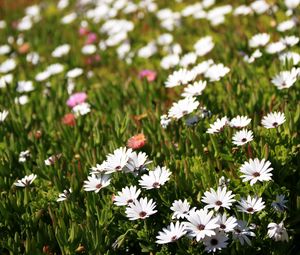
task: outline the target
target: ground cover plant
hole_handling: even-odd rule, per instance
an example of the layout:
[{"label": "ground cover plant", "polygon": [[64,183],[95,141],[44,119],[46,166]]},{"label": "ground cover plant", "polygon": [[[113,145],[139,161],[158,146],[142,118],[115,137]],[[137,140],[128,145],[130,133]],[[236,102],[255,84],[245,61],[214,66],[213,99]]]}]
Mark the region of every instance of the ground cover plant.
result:
[{"label": "ground cover plant", "polygon": [[0,254],[277,254],[300,254],[300,193],[299,120],[300,116],[299,91],[300,68],[299,29],[300,0],[214,1],[102,0],[14,1],[0,1],[0,238]]}]

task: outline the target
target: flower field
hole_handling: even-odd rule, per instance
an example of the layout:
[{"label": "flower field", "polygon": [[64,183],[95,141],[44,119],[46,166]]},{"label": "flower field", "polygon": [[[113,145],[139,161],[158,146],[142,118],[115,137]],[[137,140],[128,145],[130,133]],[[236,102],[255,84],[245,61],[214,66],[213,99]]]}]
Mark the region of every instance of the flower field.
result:
[{"label": "flower field", "polygon": [[266,254],[279,255],[300,254],[300,141],[299,137],[300,117],[300,0],[96,0],[59,0],[21,1],[1,0],[0,6],[0,254],[64,254],[167,254]]}]

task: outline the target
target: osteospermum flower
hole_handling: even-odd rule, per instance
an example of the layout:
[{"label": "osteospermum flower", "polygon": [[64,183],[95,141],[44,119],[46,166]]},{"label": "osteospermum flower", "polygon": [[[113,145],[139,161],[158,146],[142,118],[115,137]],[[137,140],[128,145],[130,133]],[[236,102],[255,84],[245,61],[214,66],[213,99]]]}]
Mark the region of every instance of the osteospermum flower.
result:
[{"label": "osteospermum flower", "polygon": [[187,216],[188,217],[186,217],[188,221],[184,223],[188,232],[190,236],[195,237],[198,242],[206,236],[211,236],[215,235],[215,229],[219,227],[217,223],[218,219],[217,218],[213,218],[213,211],[210,211],[210,212],[206,209],[203,209],[199,210],[191,210]]},{"label": "osteospermum flower", "polygon": [[80,92],[76,93],[70,96],[68,100],[67,101],[67,105],[72,108],[77,105],[82,103],[85,102],[86,98],[87,98],[87,94],[84,92]]},{"label": "osteospermum flower", "polygon": [[138,152],[132,152],[130,156],[128,161],[126,165],[125,172],[129,172],[134,173],[135,171],[139,171],[145,169],[147,165],[151,163],[153,161],[149,161],[146,153],[142,152],[136,153]]},{"label": "osteospermum flower", "polygon": [[229,123],[230,126],[234,128],[243,128],[250,124],[251,120],[251,119],[246,116],[239,116],[238,114],[238,116],[232,119]]},{"label": "osteospermum flower", "polygon": [[297,80],[297,75],[295,72],[289,71],[281,71],[281,72],[272,78],[271,82],[280,90],[288,88],[294,85],[294,84]]},{"label": "osteospermum flower", "polygon": [[109,175],[103,174],[105,175],[99,175],[91,174],[91,176],[88,176],[88,180],[84,181],[84,186],[83,186],[85,191],[93,191],[96,193],[97,193],[103,188],[109,185],[111,180]]},{"label": "osteospermum flower", "polygon": [[209,67],[207,71],[205,72],[204,76],[210,80],[211,81],[218,81],[227,74],[230,70],[230,69],[222,64],[213,64],[213,65]]},{"label": "osteospermum flower", "polygon": [[249,41],[249,47],[254,48],[261,46],[265,46],[269,41],[270,39],[270,35],[265,33],[259,33],[261,34],[257,34],[252,37]]},{"label": "osteospermum flower", "polygon": [[243,178],[243,182],[250,181],[250,185],[252,186],[254,184],[258,181],[262,182],[271,180],[272,173],[269,173],[274,169],[270,167],[271,163],[262,158],[261,162],[258,158],[253,159],[255,160],[250,159],[249,162],[245,162],[241,167],[240,170],[243,174],[241,177]]},{"label": "osteospermum flower", "polygon": [[226,213],[221,214],[217,215],[218,220],[217,223],[219,226],[219,230],[221,231],[228,232],[232,232],[237,225],[237,219],[234,217],[233,216],[227,217]]},{"label": "osteospermum flower", "polygon": [[222,250],[222,249],[227,247],[228,243],[228,239],[229,239],[224,232],[216,232],[216,234],[212,236],[203,238],[203,242],[205,247],[205,251],[209,252],[208,253],[212,252],[214,253],[218,250]]},{"label": "osteospermum flower", "polygon": [[263,203],[262,198],[255,197],[251,198],[250,194],[249,196],[248,194],[247,199],[242,198],[241,201],[238,201],[239,205],[237,205],[238,210],[242,212],[249,213],[247,214],[252,214],[256,212],[258,212],[265,208],[264,201]]},{"label": "osteospermum flower", "polygon": [[37,176],[36,174],[32,174],[28,176],[26,176],[20,180],[19,180],[13,184],[16,186],[19,187],[26,187],[33,183],[34,179],[35,180]]},{"label": "osteospermum flower", "polygon": [[155,80],[156,79],[157,73],[155,71],[149,70],[145,69],[147,70],[143,70],[139,72],[139,76],[142,80],[142,78],[146,78],[148,82],[151,82]]},{"label": "osteospermum flower", "polygon": [[249,131],[246,129],[242,129],[242,130],[235,133],[232,139],[233,144],[238,145],[236,146],[241,146],[253,140],[253,132],[251,130]]},{"label": "osteospermum flower", "polygon": [[274,209],[280,212],[282,212],[287,208],[286,203],[289,201],[287,200],[286,200],[284,195],[280,194],[282,195],[276,195],[276,200],[271,204]]},{"label": "osteospermum flower", "polygon": [[209,193],[207,190],[204,194],[204,196],[201,201],[207,204],[207,205],[204,207],[208,209],[213,208],[216,210],[219,210],[221,206],[222,207],[225,208],[230,209],[231,206],[235,199],[233,199],[235,195],[232,195],[232,191],[228,191],[227,193],[227,189],[225,186],[224,188],[218,187],[216,192],[215,190],[211,188]]},{"label": "osteospermum flower", "polygon": [[64,193],[59,194],[59,198],[55,201],[60,202],[67,200],[72,192],[72,191],[71,187],[70,189],[67,190],[67,189],[62,192]]},{"label": "osteospermum flower", "polygon": [[162,167],[158,166],[153,171],[149,171],[149,173],[148,175],[146,174],[141,177],[141,180],[139,180],[139,183],[143,188],[148,189],[159,188],[163,185],[169,180],[169,175],[170,177],[171,173],[166,167]]},{"label": "osteospermum flower", "polygon": [[286,121],[284,113],[278,112],[272,112],[274,113],[269,113],[268,115],[263,117],[262,122],[261,122],[264,127],[268,129],[272,128],[276,128],[280,125],[284,123]]},{"label": "osteospermum flower", "polygon": [[213,134],[215,134],[221,132],[228,123],[228,119],[226,116],[220,119],[219,118],[212,124],[210,124],[210,128],[206,131],[206,133]]},{"label": "osteospermum flower", "polygon": [[140,194],[141,190],[139,188],[138,190],[136,186],[129,186],[131,187],[126,187],[121,190],[123,191],[119,191],[118,194],[119,195],[114,196],[114,204],[116,204],[118,206],[126,206],[130,204],[131,203],[135,202]]},{"label": "osteospermum flower", "polygon": [[108,173],[119,172],[123,170],[123,169],[126,165],[132,152],[132,149],[128,149],[125,147],[121,148],[119,148],[114,151],[113,153],[108,155],[105,163],[104,167],[107,172]]},{"label": "osteospermum flower", "polygon": [[179,119],[188,114],[192,112],[199,106],[199,102],[195,100],[197,99],[193,97],[188,97],[173,103],[172,107],[169,109],[168,116],[171,118]]},{"label": "osteospermum flower", "polygon": [[268,236],[276,241],[287,241],[287,243],[289,239],[287,231],[285,227],[284,226],[283,222],[282,222],[278,224],[274,223],[269,223],[268,226]]},{"label": "osteospermum flower", "polygon": [[72,110],[75,115],[76,116],[85,115],[91,111],[90,106],[90,104],[85,102],[78,104],[72,108]]},{"label": "osteospermum flower", "polygon": [[174,223],[171,223],[167,228],[163,228],[163,230],[158,233],[157,239],[156,243],[160,244],[164,244],[177,241],[180,238],[186,234],[187,232],[185,228],[184,224],[181,223],[177,221],[174,225]]},{"label": "osteospermum flower", "polygon": [[202,92],[206,87],[207,82],[205,81],[197,81],[192,84],[189,85],[185,88],[183,93],[182,94],[183,97],[189,97],[198,96],[202,94]]},{"label": "osteospermum flower", "polygon": [[172,216],[172,220],[173,219],[187,218],[185,217],[189,214],[190,206],[190,205],[186,199],[184,201],[180,200],[175,200],[172,204],[171,208],[170,209],[174,212]]},{"label": "osteospermum flower", "polygon": [[140,198],[140,200],[136,200],[134,203],[130,203],[126,209],[126,214],[130,221],[131,220],[144,219],[149,217],[151,215],[156,213],[157,211],[158,210],[154,210],[156,206],[156,203],[151,199],[150,198],[149,202],[147,198]]},{"label": "osteospermum flower", "polygon": [[139,134],[135,135],[128,139],[127,144],[128,147],[134,149],[139,149],[143,147],[146,143],[146,139],[145,135],[141,133],[142,134]]},{"label": "osteospermum flower", "polygon": [[243,244],[244,246],[245,242],[249,245],[251,245],[251,240],[248,238],[252,236],[252,237],[256,236],[254,232],[253,233],[249,227],[247,227],[247,222],[240,220],[237,221],[238,225],[234,228],[233,237],[234,239],[238,239],[242,246]]}]

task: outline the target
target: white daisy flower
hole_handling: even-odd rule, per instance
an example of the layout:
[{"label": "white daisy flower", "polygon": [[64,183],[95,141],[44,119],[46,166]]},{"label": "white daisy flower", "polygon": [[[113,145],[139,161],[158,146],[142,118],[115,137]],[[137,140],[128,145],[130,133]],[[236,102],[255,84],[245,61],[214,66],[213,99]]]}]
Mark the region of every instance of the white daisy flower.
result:
[{"label": "white daisy flower", "polygon": [[138,190],[136,186],[129,186],[131,187],[126,187],[121,190],[123,191],[119,191],[118,194],[119,195],[114,196],[113,201],[114,199],[114,204],[118,206],[126,206],[130,204],[135,202],[140,194],[141,190],[139,188]]},{"label": "white daisy flower", "polygon": [[286,203],[289,201],[287,200],[286,200],[284,195],[280,194],[282,195],[276,195],[276,200],[271,204],[274,209],[280,212],[282,212],[287,208]]},{"label": "white daisy flower", "polygon": [[77,14],[75,12],[71,12],[73,13],[70,13],[66,15],[61,19],[61,23],[64,24],[69,24],[73,22],[77,18]]},{"label": "white daisy flower", "polygon": [[217,218],[213,218],[213,211],[210,211],[210,212],[206,209],[202,209],[200,210],[190,211],[188,215],[186,217],[188,221],[184,223],[188,232],[190,236],[195,237],[198,242],[207,236],[211,236],[215,235],[215,230],[219,227],[217,223],[218,219]]},{"label": "white daisy flower", "polygon": [[36,174],[32,174],[28,176],[26,176],[20,180],[19,180],[13,184],[16,186],[19,187],[26,187],[33,183],[34,179],[35,180],[37,176]]},{"label": "white daisy flower", "polygon": [[252,198],[251,197],[249,194],[247,197],[247,199],[241,198],[241,201],[238,201],[239,205],[237,205],[237,207],[239,211],[244,212],[250,214],[254,214],[252,213],[258,212],[264,209],[265,207],[264,203],[261,198],[256,197],[256,196]]},{"label": "white daisy flower", "polygon": [[253,2],[250,5],[250,6],[257,14],[261,14],[267,11],[270,7],[270,5],[264,0],[257,0]]},{"label": "white daisy flower", "polygon": [[80,116],[85,115],[91,111],[90,106],[90,104],[86,102],[84,102],[82,103],[77,105],[72,108],[72,112],[76,115],[74,116]]},{"label": "white daisy flower", "polygon": [[165,129],[166,129],[169,124],[170,124],[171,120],[167,115],[162,115],[160,118],[160,124],[164,130]]},{"label": "white daisy flower", "polygon": [[18,83],[16,91],[20,93],[25,92],[30,92],[34,90],[33,83],[32,81],[18,81]]},{"label": "white daisy flower", "polygon": [[230,208],[235,200],[236,199],[233,199],[235,195],[232,195],[232,191],[228,191],[227,193],[227,189],[225,186],[224,188],[218,187],[216,192],[215,190],[211,188],[209,193],[207,190],[201,200],[201,201],[207,204],[207,205],[204,207],[208,209],[213,208],[218,211],[221,207],[224,208],[230,209]]},{"label": "white daisy flower", "polygon": [[185,68],[189,66],[190,65],[196,64],[195,63],[197,59],[197,57],[196,53],[192,52],[191,52],[189,53],[188,53],[182,56],[182,58],[180,60],[179,65]]},{"label": "white daisy flower", "polygon": [[96,165],[95,167],[91,167],[91,174],[96,174],[94,175],[100,174],[104,174],[106,172],[105,167],[106,162],[105,161],[100,164],[96,164]]},{"label": "white daisy flower", "polygon": [[165,81],[165,86],[168,88],[174,87],[176,86],[183,85],[187,84],[195,79],[196,76],[194,72],[186,69],[180,69],[176,71],[175,71],[171,74],[168,77],[166,83]]},{"label": "white daisy flower", "polygon": [[187,218],[185,217],[189,214],[190,206],[190,205],[186,199],[184,201],[180,200],[176,200],[172,203],[172,207],[170,209],[174,212],[172,216],[172,220],[173,219],[177,218],[175,219]]},{"label": "white daisy flower", "polygon": [[132,149],[127,149],[126,147],[122,147],[117,149],[112,152],[114,153],[108,154],[104,167],[107,172],[108,173],[119,172],[123,170],[123,169],[126,165],[132,153]]},{"label": "white daisy flower", "polygon": [[219,230],[222,231],[227,232],[225,233],[234,231],[234,229],[237,225],[238,223],[236,218],[232,216],[228,217],[227,216],[224,212],[222,215],[220,214],[217,215],[218,220],[217,224],[219,225]]},{"label": "white daisy flower", "polygon": [[219,118],[212,124],[210,124],[210,128],[206,131],[206,133],[213,134],[215,134],[221,132],[228,123],[228,119],[225,115],[225,117]]},{"label": "white daisy flower", "polygon": [[177,221],[174,225],[173,221],[167,228],[163,228],[163,229],[161,232],[160,230],[157,237],[156,235],[157,240],[156,243],[160,244],[164,244],[177,241],[180,238],[186,234],[187,232],[185,228],[184,224]]},{"label": "white daisy flower", "polygon": [[2,110],[4,111],[0,112],[0,123],[3,122],[4,122],[4,121],[8,115],[9,112],[6,110]]},{"label": "white daisy flower", "polygon": [[19,162],[22,163],[26,161],[29,156],[30,158],[30,151],[28,150],[24,151],[21,151],[19,155]]},{"label": "white daisy flower", "polygon": [[11,51],[11,47],[10,46],[6,44],[7,45],[0,45],[0,55],[6,55],[7,54]]},{"label": "white daisy flower", "polygon": [[296,24],[294,20],[292,19],[288,20],[282,22],[278,24],[277,29],[279,32],[283,32],[291,29],[295,27]]},{"label": "white daisy flower", "polygon": [[88,180],[84,181],[84,186],[83,186],[85,191],[93,191],[96,193],[97,193],[103,188],[109,185],[111,180],[109,175],[103,174],[105,175],[97,175],[91,174],[91,176],[88,176]]},{"label": "white daisy flower", "polygon": [[29,99],[27,95],[22,95],[22,96],[15,98],[15,103],[17,104],[24,105],[28,103]]},{"label": "white daisy flower", "polygon": [[203,239],[203,242],[205,247],[205,251],[209,252],[208,253],[212,252],[214,253],[227,247],[228,243],[228,239],[229,239],[224,232],[216,232],[216,234],[212,236],[208,236]]},{"label": "white daisy flower", "polygon": [[299,37],[293,35],[291,36],[286,36],[283,38],[281,38],[281,42],[282,42],[286,45],[291,47],[298,44],[299,40],[300,40]]},{"label": "white daisy flower", "polygon": [[270,54],[273,54],[278,53],[282,51],[286,48],[286,45],[280,41],[276,42],[274,42],[267,45],[266,48],[266,52]]},{"label": "white daisy flower", "polygon": [[148,156],[146,153],[142,152],[136,153],[138,152],[132,152],[129,157],[129,159],[126,165],[125,172],[133,172],[131,173],[145,169],[146,166],[152,162],[148,160]]},{"label": "white daisy flower", "polygon": [[57,58],[63,57],[64,56],[68,54],[71,48],[69,44],[65,44],[61,45],[54,49],[52,53],[51,52],[52,57]]},{"label": "white daisy flower", "polygon": [[262,182],[272,180],[271,176],[273,176],[271,172],[274,168],[270,167],[271,163],[262,158],[261,162],[258,158],[253,159],[255,160],[250,159],[249,162],[245,162],[240,168],[240,172],[244,174],[240,177],[242,177],[244,182],[250,181],[250,185],[252,186],[254,184],[258,181]]},{"label": "white daisy flower", "polygon": [[280,125],[281,125],[286,121],[284,113],[278,112],[273,112],[271,113],[270,113],[266,116],[264,116],[261,122],[261,123],[264,127],[268,129],[272,128],[276,128]]},{"label": "white daisy flower", "polygon": [[148,175],[146,174],[141,177],[141,180],[139,180],[139,185],[148,190],[151,189],[157,189],[159,188],[167,182],[170,178],[171,172],[165,167],[163,167],[157,166],[153,171],[149,171],[149,173]]},{"label": "white daisy flower", "polygon": [[279,60],[280,60],[282,64],[286,64],[288,62],[292,62],[293,65],[297,65],[300,61],[300,54],[299,54],[295,52],[285,52],[287,53],[283,53],[279,56]]},{"label": "white daisy flower", "polygon": [[295,72],[287,71],[281,71],[281,72],[274,77],[273,77],[271,81],[279,90],[283,89],[288,88],[294,85],[294,84],[297,80],[297,76]]},{"label": "white daisy flower", "polygon": [[184,92],[182,94],[183,97],[190,97],[197,96],[201,95],[203,90],[206,88],[207,82],[205,81],[197,81],[192,84],[188,85],[185,89],[184,87]]},{"label": "white daisy flower", "polygon": [[191,71],[197,76],[198,75],[205,73],[213,63],[214,63],[212,59],[208,59],[210,60],[204,61],[202,62],[193,67]]},{"label": "white daisy flower", "polygon": [[240,220],[237,221],[238,225],[234,228],[233,237],[233,239],[238,239],[242,246],[243,245],[244,245],[246,241],[246,243],[251,246],[251,240],[248,238],[252,236],[252,237],[256,236],[254,232],[253,233],[249,227],[247,227],[247,222]]},{"label": "white daisy flower", "polygon": [[64,67],[63,65],[59,63],[57,63],[49,65],[47,69],[45,70],[51,75],[55,75],[63,72],[64,71]]},{"label": "white daisy flower", "polygon": [[0,73],[7,73],[14,70],[16,68],[17,64],[15,60],[13,59],[8,59],[6,60],[0,64]]},{"label": "white daisy flower", "polygon": [[250,124],[251,120],[251,119],[247,117],[249,116],[239,116],[238,114],[238,116],[232,119],[229,123],[230,126],[234,128],[243,128]]},{"label": "white daisy flower", "polygon": [[198,56],[203,56],[210,52],[214,47],[214,43],[212,37],[210,36],[205,36],[207,37],[203,37],[197,41],[194,45],[194,47],[195,51]]},{"label": "white daisy flower", "polygon": [[7,74],[0,77],[0,88],[5,88],[7,85],[12,83],[13,79],[13,75],[11,74]]},{"label": "white daisy flower", "polygon": [[61,158],[60,157],[63,155],[61,154],[55,154],[57,155],[53,155],[48,158],[49,159],[44,160],[45,165],[50,166],[50,165],[54,165],[57,160]]},{"label": "white daisy flower", "polygon": [[270,39],[270,35],[266,33],[260,33],[258,34],[257,34],[251,37],[248,44],[249,44],[249,47],[254,48],[261,46],[265,46],[269,41]]},{"label": "white daisy flower", "polygon": [[287,241],[287,243],[289,239],[287,231],[285,227],[284,226],[283,222],[282,222],[278,224],[274,223],[269,223],[268,226],[268,236],[276,241]]},{"label": "white daisy flower", "polygon": [[243,129],[242,130],[235,133],[232,139],[233,144],[238,145],[236,146],[241,146],[253,140],[253,132],[251,130]]},{"label": "white daisy flower", "polygon": [[66,75],[67,78],[75,78],[83,74],[83,69],[79,68],[75,68],[73,69],[68,71]]},{"label": "white daisy flower", "polygon": [[67,200],[72,192],[72,191],[71,187],[70,189],[67,190],[66,188],[63,192],[64,193],[60,193],[58,199],[55,201],[60,202]]},{"label": "white daisy flower", "polygon": [[296,7],[300,4],[300,0],[284,0],[284,2],[287,8],[289,9],[293,9],[298,8]]},{"label": "white daisy flower", "polygon": [[211,81],[218,81],[228,73],[230,72],[230,69],[222,64],[212,64],[205,73],[204,76],[210,80]]},{"label": "white daisy flower", "polygon": [[179,119],[188,114],[194,111],[199,106],[199,102],[195,100],[197,99],[193,97],[187,97],[183,99],[182,99],[177,102],[173,103],[172,107],[169,109],[168,116],[171,118]]},{"label": "white daisy flower", "polygon": [[97,47],[96,46],[92,44],[87,44],[89,45],[84,45],[81,50],[82,54],[86,55],[90,55],[94,54],[97,50]]},{"label": "white daisy flower", "polygon": [[156,206],[156,203],[151,199],[150,198],[149,202],[147,198],[140,198],[140,200],[136,200],[134,203],[130,203],[126,209],[126,215],[129,219],[130,220],[144,219],[149,217],[151,215],[156,213],[157,211],[158,210],[154,210]]}]

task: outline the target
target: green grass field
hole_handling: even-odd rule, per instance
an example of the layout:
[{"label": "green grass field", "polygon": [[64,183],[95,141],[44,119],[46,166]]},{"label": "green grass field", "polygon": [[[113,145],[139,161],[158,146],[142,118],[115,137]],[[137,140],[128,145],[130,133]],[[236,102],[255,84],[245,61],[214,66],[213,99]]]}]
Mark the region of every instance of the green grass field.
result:
[{"label": "green grass field", "polygon": [[299,152],[300,94],[299,89],[300,65],[300,0],[220,1],[207,0],[199,1],[111,0],[103,1],[73,0],[21,2],[2,0],[0,7],[0,254],[161,254],[300,254],[300,161]]}]

